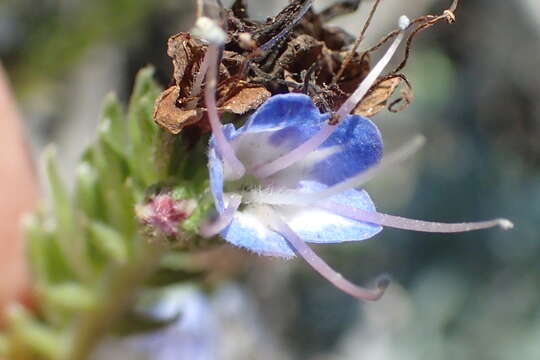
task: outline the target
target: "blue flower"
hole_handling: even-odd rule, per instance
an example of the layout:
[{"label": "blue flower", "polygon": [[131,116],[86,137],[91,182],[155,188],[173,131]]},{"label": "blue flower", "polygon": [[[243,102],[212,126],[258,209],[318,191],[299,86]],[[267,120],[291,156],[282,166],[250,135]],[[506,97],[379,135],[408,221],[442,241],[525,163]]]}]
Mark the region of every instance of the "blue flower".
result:
[{"label": "blue flower", "polygon": [[[252,176],[245,176],[238,180],[229,178],[222,159],[218,155],[215,138],[210,141],[209,168],[211,189],[218,212],[224,213],[226,198],[236,195],[244,199],[241,210],[236,211],[229,225],[220,232],[225,240],[237,246],[243,247],[262,255],[293,257],[296,251],[282,235],[270,229],[260,216],[261,206],[273,204],[263,201],[265,196],[270,202],[276,195],[294,192],[302,194],[319,192],[364,171],[377,163],[382,155],[382,139],[376,126],[368,119],[350,114],[342,122],[338,128],[321,146],[293,165],[261,181]],[[224,133],[243,165],[248,169],[276,159],[302,144],[320,130],[325,124],[330,114],[321,114],[308,96],[300,94],[275,95],[257,110],[248,122],[236,131],[231,124],[224,126]],[[325,210],[316,208],[309,204],[292,203],[273,207],[290,227],[307,242],[332,243],[367,239],[382,230],[381,226],[363,222],[337,215]],[[340,204],[371,211],[376,210],[366,191],[351,189],[328,199]]]},{"label": "blue flower", "polygon": [[166,326],[148,331],[141,332],[123,337],[117,336],[110,336],[101,343],[92,359],[98,360],[117,359],[134,359],[173,360],[179,359],[202,360],[209,360],[216,359],[219,353],[220,331],[219,320],[209,299],[199,290],[195,288],[178,286],[172,286],[156,290],[148,291],[143,294],[141,300],[135,307],[135,313],[149,321],[166,324]]},{"label": "blue flower", "polygon": [[415,140],[381,161],[383,146],[379,130],[370,120],[350,113],[371,88],[397,48],[409,23],[405,16],[400,21],[400,32],[381,60],[377,63],[355,91],[334,114],[321,114],[308,96],[301,94],[275,95],[262,105],[244,125],[237,130],[232,124],[221,126],[215,104],[216,69],[218,52],[217,45],[210,44],[205,60],[209,65],[205,93],[209,119],[213,132],[209,146],[209,174],[211,190],[218,215],[216,219],[202,226],[200,235],[211,236],[219,233],[226,241],[262,255],[276,256],[289,258],[299,254],[318,272],[341,290],[358,298],[376,300],[382,295],[389,282],[386,276],[379,280],[375,290],[364,289],[351,283],[325,263],[306,243],[336,243],[362,240],[372,237],[386,226],[418,231],[435,232],[452,232],[476,230],[494,226],[513,227],[508,220],[502,219],[473,223],[444,224],[414,220],[378,213],[368,194],[359,187],[382,169],[394,165],[415,151],[423,142]]}]

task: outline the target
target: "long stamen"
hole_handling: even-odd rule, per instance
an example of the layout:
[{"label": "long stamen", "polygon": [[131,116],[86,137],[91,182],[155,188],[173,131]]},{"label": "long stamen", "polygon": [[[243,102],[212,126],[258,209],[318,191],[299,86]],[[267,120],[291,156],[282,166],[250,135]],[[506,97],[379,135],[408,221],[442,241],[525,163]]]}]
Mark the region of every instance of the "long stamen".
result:
[{"label": "long stamen", "polygon": [[[245,168],[236,155],[231,145],[224,134],[217,110],[215,94],[217,85],[218,50],[218,46],[214,43],[210,43],[207,50],[208,62],[208,67],[205,91],[205,100],[207,109],[208,117],[216,143],[217,148],[220,154],[231,169],[231,178],[232,180],[241,178],[245,172]],[[205,19],[204,17],[198,20]]]},{"label": "long stamen", "polygon": [[338,288],[344,292],[356,298],[373,301],[378,300],[384,293],[390,282],[389,277],[382,276],[377,279],[375,289],[368,289],[357,286],[346,279],[339,273],[333,269],[321,258],[273,211],[269,208],[270,221],[274,230],[283,235],[300,256],[306,260],[316,271]]},{"label": "long stamen", "polygon": [[219,233],[229,225],[233,219],[235,214],[241,203],[241,196],[236,195],[232,195],[229,200],[228,206],[224,210],[219,216],[218,218],[211,222],[209,221],[205,222],[201,227],[200,231],[200,235],[206,238],[211,237]]},{"label": "long stamen", "polygon": [[380,74],[388,64],[402,41],[404,36],[404,30],[409,26],[410,21],[405,15],[399,18],[399,27],[402,29],[385,54],[374,67],[351,96],[346,100],[338,110],[337,113],[340,119],[349,114],[357,105],[367,93],[371,87],[375,82]]},{"label": "long stamen", "polygon": [[318,207],[338,215],[361,221],[394,228],[423,232],[444,233],[450,233],[465,232],[490,228],[498,226],[505,230],[513,229],[513,223],[506,219],[496,219],[488,221],[464,223],[449,223],[431,222],[411,219],[374,212],[347,206],[332,202],[317,204]]},{"label": "long stamen", "polygon": [[196,17],[199,18],[203,16],[204,10],[204,0],[197,0],[197,4]]},{"label": "long stamen", "polygon": [[307,154],[316,149],[326,141],[332,134],[337,127],[340,121],[351,112],[358,103],[364,97],[375,82],[390,60],[397,49],[403,38],[403,32],[409,24],[409,19],[403,15],[400,19],[399,24],[401,31],[385,54],[369,73],[356,90],[338,110],[334,121],[326,123],[315,135],[305,142],[285,155],[268,163],[255,166],[255,167],[249,171],[259,178],[264,178],[288,167],[300,160],[304,158]]},{"label": "long stamen", "polygon": [[383,158],[383,160],[378,164],[357,175],[324,190],[312,193],[300,193],[297,191],[291,191],[287,190],[280,192],[266,193],[258,191],[251,191],[246,193],[246,201],[257,203],[264,203],[272,205],[287,205],[285,204],[296,205],[301,204],[308,205],[314,203],[319,202],[323,199],[328,198],[349,189],[361,186],[385,170],[392,167],[401,162],[415,153],[424,145],[425,139],[422,135],[418,135],[410,141],[398,149]]},{"label": "long stamen", "polygon": [[383,158],[383,160],[378,164],[362,172],[357,175],[324,190],[318,193],[310,194],[314,202],[322,199],[327,198],[352,188],[358,187],[368,182],[381,172],[398,164],[414,154],[425,144],[425,139],[423,135],[418,135],[400,148]]}]

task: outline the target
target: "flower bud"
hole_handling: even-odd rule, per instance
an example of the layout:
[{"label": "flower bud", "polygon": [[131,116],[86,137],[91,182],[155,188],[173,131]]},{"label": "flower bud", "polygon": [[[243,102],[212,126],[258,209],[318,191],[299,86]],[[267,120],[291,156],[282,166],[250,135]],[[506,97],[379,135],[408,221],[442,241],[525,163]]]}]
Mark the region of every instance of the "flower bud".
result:
[{"label": "flower bud", "polygon": [[163,192],[149,197],[146,203],[136,206],[136,215],[140,223],[145,226],[145,230],[150,231],[152,236],[157,239],[164,236],[168,238],[177,238],[181,231],[180,226],[183,221],[190,217],[197,205],[193,199],[186,199],[178,198],[171,192]]}]

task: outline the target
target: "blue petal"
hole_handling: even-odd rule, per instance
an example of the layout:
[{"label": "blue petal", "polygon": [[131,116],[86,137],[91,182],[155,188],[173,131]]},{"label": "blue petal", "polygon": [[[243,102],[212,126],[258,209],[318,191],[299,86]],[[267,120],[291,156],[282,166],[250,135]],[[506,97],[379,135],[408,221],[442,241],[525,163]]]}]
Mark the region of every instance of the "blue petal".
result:
[{"label": "blue petal", "polygon": [[320,147],[308,154],[300,161],[270,177],[270,181],[276,185],[291,188],[297,187],[300,181],[305,180],[316,181],[331,186],[358,174],[379,162],[382,156],[383,143],[379,130],[369,119],[355,115],[349,115],[341,122],[331,135]]},{"label": "blue petal", "polygon": [[[281,171],[275,178],[280,184],[282,178],[287,178],[283,185],[293,185],[294,181],[307,180],[314,180],[329,185],[333,185],[342,181],[363,171],[377,163],[382,155],[383,144],[379,130],[369,119],[355,115],[350,115],[344,118],[332,135],[311,155],[311,159],[316,158],[315,163],[306,158],[308,163],[299,163],[294,167]],[[273,131],[270,137],[260,139],[259,143],[267,143],[276,149],[273,158],[265,161],[270,161],[299,146],[320,130],[330,115],[320,113],[318,109],[307,95],[290,93],[282,95],[275,95],[259,108],[244,126],[238,130],[238,134],[255,133]],[[318,156],[317,152],[329,153],[329,156]],[[335,152],[324,151],[330,148],[340,148]],[[303,168],[299,177],[298,167]],[[281,147],[285,151],[276,151]],[[264,163],[260,160],[256,164]]]},{"label": "blue petal", "polygon": [[273,256],[288,258],[294,257],[295,253],[284,238],[279,234],[268,229],[264,223],[260,219],[254,207],[249,207],[238,212],[229,226],[221,232],[222,237],[231,244],[244,248],[260,255]]},{"label": "blue petal", "polygon": [[[308,96],[301,94],[275,95],[258,109],[247,123],[236,131],[231,124],[225,126],[226,134],[241,162],[248,168],[274,160],[296,148],[320,130],[330,114],[321,114]],[[354,115],[348,115],[330,137],[317,149],[309,154],[302,160],[270,177],[269,181],[278,186],[296,188],[301,180],[312,180],[329,185],[333,185],[359,173],[376,164],[382,156],[382,140],[378,129],[369,119]],[[217,176],[217,166],[210,171],[211,178]],[[210,143],[210,155],[215,150],[213,137]],[[219,183],[223,179],[217,179],[212,183]]]},{"label": "blue petal", "polygon": [[328,118],[328,114],[321,114],[318,109],[313,103],[309,96],[303,94],[289,93],[287,94],[275,95],[268,100],[254,113],[250,119],[238,132],[255,132],[274,131],[291,127],[295,127],[301,130],[300,132],[307,135],[319,128],[321,124]]},{"label": "blue petal", "polygon": [[333,185],[343,181],[365,170],[379,162],[382,156],[383,146],[381,135],[377,127],[369,119],[355,115],[348,115],[339,125],[332,135],[322,145],[317,151],[333,147],[339,146],[342,151],[337,152],[315,163],[312,168],[310,175],[304,180],[314,180],[327,185]]},{"label": "blue petal", "polygon": [[[321,127],[328,115],[321,115],[319,111],[308,96],[301,94],[289,94],[274,96],[264,103],[252,116],[244,126],[236,130],[232,124],[227,124],[223,128],[226,138],[230,141],[240,161],[247,167],[253,166],[273,160],[290,151],[304,142]],[[225,179],[222,159],[217,150],[214,137],[212,136],[209,143],[209,173],[211,190],[215,200],[217,211],[222,212],[224,208],[223,197],[223,184]]]},{"label": "blue petal", "polygon": [[[215,138],[212,136],[209,142],[208,163],[210,187],[213,196],[216,209],[221,213],[224,209],[223,190],[225,178],[224,177],[224,170],[222,157],[218,153],[216,146]],[[226,124],[223,128],[224,135],[229,140],[234,139],[237,135],[235,128],[232,124]]]},{"label": "blue petal", "polygon": [[208,154],[209,162],[208,161],[209,174],[210,188],[213,196],[216,209],[220,213],[224,211],[223,189],[224,185],[223,162],[218,156],[215,147],[211,146]]},{"label": "blue petal", "polygon": [[[305,242],[322,243],[335,243],[364,240],[373,236],[382,230],[381,226],[362,222],[340,216],[327,211],[318,209],[313,206],[284,206],[275,208],[282,218]],[[257,211],[256,204],[238,212],[232,222],[221,234],[230,243],[250,250],[260,255],[275,256],[289,258],[295,255],[294,251],[286,240],[279,234],[268,229],[261,218]],[[375,207],[367,193],[363,190],[351,189],[327,199],[329,200],[344,205],[375,212]],[[301,191],[310,192],[321,191],[327,187],[323,184],[312,182],[301,182]]]},{"label": "blue petal", "polygon": [[232,145],[240,161],[248,168],[274,160],[294,149],[306,141],[320,129],[329,115],[320,113],[308,96],[301,94],[287,94],[274,96],[264,103],[251,117],[246,124],[237,130],[233,137]]},{"label": "blue petal", "polygon": [[[372,237],[381,231],[382,227],[378,225],[363,222],[340,216],[324,210],[320,210],[313,206],[309,206],[297,211],[283,211],[282,215],[292,229],[302,238],[307,242],[320,243],[334,243],[363,240]],[[329,201],[354,208],[376,212],[375,207],[366,190],[349,189],[327,199]],[[324,190],[326,186],[316,182],[310,181],[302,181],[300,191],[312,193]]]}]

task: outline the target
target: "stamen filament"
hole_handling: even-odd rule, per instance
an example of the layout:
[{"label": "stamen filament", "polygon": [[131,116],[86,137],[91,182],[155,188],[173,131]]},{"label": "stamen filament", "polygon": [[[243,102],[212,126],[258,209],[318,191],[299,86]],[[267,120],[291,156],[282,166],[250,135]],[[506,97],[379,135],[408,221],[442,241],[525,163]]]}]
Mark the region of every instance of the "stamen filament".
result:
[{"label": "stamen filament", "polygon": [[513,229],[513,223],[506,219],[496,219],[488,221],[463,223],[449,223],[431,222],[411,219],[374,212],[356,208],[332,202],[317,204],[317,206],[332,213],[353,219],[374,224],[401,229],[421,232],[444,233],[450,233],[465,232],[490,228],[498,226],[505,230]]},{"label": "stamen filament", "polygon": [[328,188],[318,193],[310,194],[312,201],[319,201],[322,199],[330,197],[349,189],[358,187],[366,183],[372,179],[382,171],[400,163],[417,152],[425,143],[425,139],[423,135],[418,135],[400,148],[383,158],[383,160],[378,164],[342,182]]},{"label": "stamen filament", "polygon": [[425,139],[422,135],[418,135],[407,143],[390,154],[384,157],[380,163],[344,181],[319,192],[309,193],[299,193],[298,191],[288,190],[278,191],[270,193],[266,193],[258,191],[245,192],[245,202],[264,203],[271,205],[299,205],[297,204],[307,205],[318,202],[326,198],[329,198],[346,190],[358,187],[364,184],[372,179],[383,171],[398,164],[418,151],[425,143]]},{"label": "stamen filament", "polygon": [[200,231],[200,235],[206,238],[211,237],[219,233],[229,225],[233,219],[235,214],[241,203],[241,196],[237,195],[232,195],[229,200],[228,206],[224,210],[213,222],[207,221],[202,225]]},{"label": "stamen filament", "polygon": [[369,73],[352,95],[346,100],[338,110],[337,113],[338,118],[341,119],[346,116],[352,111],[368,92],[384,69],[388,64],[402,41],[404,36],[403,30],[405,30],[409,23],[408,18],[402,16],[400,19],[399,24],[401,31],[395,39],[384,55]]},{"label": "stamen filament", "polygon": [[202,17],[204,13],[204,0],[197,0],[197,2],[196,17],[198,18]]},{"label": "stamen filament", "polygon": [[268,177],[279,171],[284,169],[304,158],[308,154],[320,146],[333,132],[337,125],[331,125],[327,123],[311,138],[290,152],[268,163],[255,166],[250,172],[260,179]]},{"label": "stamen filament", "polygon": [[296,250],[297,254],[303,258],[320,274],[338,288],[344,292],[356,298],[373,301],[378,300],[384,293],[390,282],[389,277],[383,276],[378,278],[375,289],[368,289],[360,287],[352,283],[333,269],[321,258],[282,220],[279,217],[273,210],[269,209],[270,222],[275,231],[284,236],[292,247]]},{"label": "stamen filament", "polygon": [[209,44],[207,49],[208,53],[208,68],[205,92],[205,99],[209,120],[216,143],[217,149],[223,159],[231,168],[231,180],[235,180],[241,178],[245,172],[245,168],[236,155],[233,148],[226,138],[220,122],[216,104],[215,94],[217,83],[218,50],[218,46],[214,44]]},{"label": "stamen filament", "polygon": [[249,171],[259,178],[264,178],[269,176],[288,167],[302,159],[309,153],[315,150],[327,140],[332,134],[341,120],[351,112],[367,93],[387,65],[394,54],[403,38],[403,30],[408,26],[408,18],[404,17],[400,18],[401,31],[384,55],[369,73],[352,95],[345,102],[339,109],[336,114],[337,121],[324,124],[322,128],[311,138],[290,152],[268,163],[257,165]]}]

